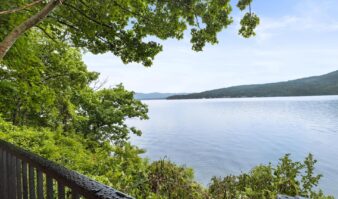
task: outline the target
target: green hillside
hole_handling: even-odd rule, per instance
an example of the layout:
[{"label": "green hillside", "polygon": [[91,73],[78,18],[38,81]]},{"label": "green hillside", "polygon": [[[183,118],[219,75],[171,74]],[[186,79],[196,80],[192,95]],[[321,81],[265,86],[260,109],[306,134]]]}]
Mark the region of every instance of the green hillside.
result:
[{"label": "green hillside", "polygon": [[262,84],[246,85],[236,86],[206,91],[198,93],[194,93],[185,95],[176,95],[168,97],[167,99],[188,99],[211,98],[226,98],[249,97],[266,97],[289,96],[304,96],[327,95],[338,95],[338,70],[324,75],[309,77],[305,78],[282,82]]}]

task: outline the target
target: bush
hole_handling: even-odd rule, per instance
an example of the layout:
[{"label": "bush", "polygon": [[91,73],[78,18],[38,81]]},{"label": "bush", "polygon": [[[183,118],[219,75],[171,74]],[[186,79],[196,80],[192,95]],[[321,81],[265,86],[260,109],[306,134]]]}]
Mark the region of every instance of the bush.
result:
[{"label": "bush", "polygon": [[314,166],[316,162],[313,158],[313,154],[309,154],[305,159],[304,162],[295,162],[290,159],[290,153],[283,156],[276,167],[272,167],[271,164],[267,165],[260,165],[253,168],[250,172],[235,176],[230,175],[223,178],[217,177],[213,177],[209,186],[209,192],[212,198],[223,198],[228,199],[239,198],[262,199],[276,198],[278,194],[281,194],[291,196],[301,196],[309,198],[326,199],[334,198],[331,196],[325,196],[321,190],[317,191],[314,189],[318,184],[319,180],[323,176],[314,174]]},{"label": "bush", "polygon": [[187,168],[183,166],[178,166],[170,161],[166,160],[160,160],[152,163],[148,168],[149,172],[148,177],[149,181],[148,181],[151,191],[162,198],[181,198],[192,199],[207,198],[208,193],[206,189],[204,188],[194,180],[194,173],[191,168]]}]

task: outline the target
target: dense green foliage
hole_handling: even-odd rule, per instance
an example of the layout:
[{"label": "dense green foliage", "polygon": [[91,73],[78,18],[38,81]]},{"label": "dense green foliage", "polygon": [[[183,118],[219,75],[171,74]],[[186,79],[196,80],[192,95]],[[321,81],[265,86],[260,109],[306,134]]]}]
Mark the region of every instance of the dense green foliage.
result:
[{"label": "dense green foliage", "polygon": [[[98,73],[87,71],[86,67],[81,58],[81,54],[78,50],[60,42],[55,42],[50,39],[45,37],[38,31],[31,31],[30,33],[19,39],[7,56],[0,68],[0,106],[2,115],[5,120],[10,121],[15,125],[25,125],[37,127],[49,127],[54,129],[61,128],[67,132],[73,132],[80,133],[97,141],[102,141],[109,140],[115,142],[127,141],[129,132],[140,134],[138,130],[132,127],[129,127],[124,124],[125,119],[133,117],[143,119],[147,119],[147,107],[137,100],[133,99],[133,93],[125,90],[122,85],[109,89],[104,89],[97,91],[90,88],[89,84],[98,78]],[[18,56],[20,52],[25,52],[24,56]],[[25,46],[32,46],[28,51]]]},{"label": "dense green foliage", "polygon": [[156,161],[151,164],[148,168],[149,173],[148,174],[148,182],[152,192],[154,192],[158,195],[164,198],[184,198],[188,199],[209,198],[207,190],[201,186],[201,185],[194,181],[194,174],[192,169],[178,166],[171,162],[166,160],[159,160],[161,161]]},{"label": "dense green foliage", "polygon": [[290,81],[275,83],[264,84],[248,85],[230,87],[206,91],[198,93],[194,93],[185,95],[177,95],[171,96],[167,99],[188,99],[211,98],[225,98],[248,97],[266,97],[289,96],[305,96],[328,95],[338,95],[338,70],[330,73],[320,76],[309,77]]},{"label": "dense green foliage", "polygon": [[331,196],[325,196],[321,190],[315,192],[313,188],[317,186],[321,175],[314,175],[314,166],[316,162],[313,158],[312,154],[309,154],[305,159],[303,163],[299,162],[295,162],[290,159],[290,154],[283,156],[275,168],[271,164],[267,165],[260,165],[253,168],[250,172],[235,176],[230,175],[223,178],[217,177],[212,177],[209,189],[210,195],[214,198],[251,198],[249,199],[276,198],[278,194],[281,194],[291,196],[302,196],[308,198],[313,198],[317,199],[322,198],[334,198]]}]

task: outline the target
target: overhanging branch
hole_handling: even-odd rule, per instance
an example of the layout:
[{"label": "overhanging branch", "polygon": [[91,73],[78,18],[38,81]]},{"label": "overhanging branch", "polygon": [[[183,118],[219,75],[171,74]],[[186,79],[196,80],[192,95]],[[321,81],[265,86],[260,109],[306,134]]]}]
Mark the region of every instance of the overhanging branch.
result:
[{"label": "overhanging branch", "polygon": [[1,11],[0,10],[0,15],[10,14],[21,11],[28,8],[32,7],[37,4],[43,1],[41,0],[37,0],[35,1],[34,1],[31,3],[25,5],[21,7],[9,10]]},{"label": "overhanging branch", "polygon": [[0,61],[2,60],[8,51],[19,37],[29,29],[34,26],[38,24],[40,22],[56,7],[64,1],[65,0],[50,0],[41,11],[32,16],[22,23],[16,27],[5,37],[3,41],[0,42]]}]

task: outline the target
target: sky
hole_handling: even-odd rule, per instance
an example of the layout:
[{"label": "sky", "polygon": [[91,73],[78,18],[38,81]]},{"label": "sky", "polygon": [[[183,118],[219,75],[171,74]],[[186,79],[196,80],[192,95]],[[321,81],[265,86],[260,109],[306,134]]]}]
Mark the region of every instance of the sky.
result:
[{"label": "sky", "polygon": [[119,58],[110,53],[95,55],[88,53],[84,54],[84,60],[90,70],[100,72],[100,81],[105,82],[104,87],[112,87],[120,83],[124,85],[126,89],[138,92],[163,92],[180,93],[195,92],[238,85],[264,83],[283,81],[310,76],[319,75],[338,70],[338,0],[253,0],[252,9],[260,18],[261,22],[256,31],[256,36],[246,40],[238,35],[240,17],[244,15],[235,8],[233,14],[234,22],[229,28],[224,30],[218,35],[219,41],[218,45],[207,45],[202,52],[196,52],[191,50],[190,38],[188,33],[182,41],[171,40],[160,41],[163,46],[163,51],[155,57],[153,67],[147,68],[140,64],[133,63],[125,65]]}]

